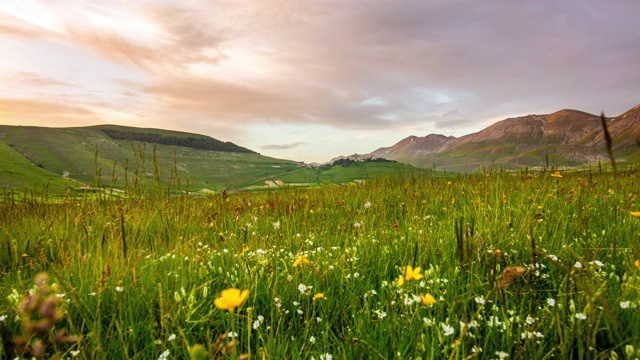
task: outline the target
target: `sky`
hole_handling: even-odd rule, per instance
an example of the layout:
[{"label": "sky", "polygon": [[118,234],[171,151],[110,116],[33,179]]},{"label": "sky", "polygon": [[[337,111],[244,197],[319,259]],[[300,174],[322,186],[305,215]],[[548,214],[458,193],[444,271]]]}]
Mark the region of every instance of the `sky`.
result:
[{"label": "sky", "polygon": [[640,103],[640,1],[564,0],[560,1],[478,0],[135,0],[4,0],[0,2],[0,124],[63,127],[108,124],[176,130],[197,133],[232,142],[268,156],[307,162],[324,162],[336,156],[371,152],[411,135],[422,136],[432,133],[459,136],[475,132],[507,117],[549,113],[568,108],[615,117]]}]

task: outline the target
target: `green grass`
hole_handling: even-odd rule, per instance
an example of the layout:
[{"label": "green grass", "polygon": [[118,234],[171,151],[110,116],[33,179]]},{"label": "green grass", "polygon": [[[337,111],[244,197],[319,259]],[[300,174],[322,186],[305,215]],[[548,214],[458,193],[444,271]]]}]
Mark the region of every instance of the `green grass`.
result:
[{"label": "green grass", "polygon": [[[387,176],[352,186],[325,185],[314,188],[201,196],[166,196],[160,192],[117,200],[60,198],[54,203],[27,196],[5,196],[0,208],[0,358],[29,357],[14,344],[15,337],[44,343],[44,357],[57,356],[93,359],[158,359],[168,350],[170,358],[189,358],[189,349],[199,343],[210,358],[236,358],[249,353],[255,358],[333,359],[406,358],[436,359],[496,358],[506,354],[513,359],[579,358],[640,357],[640,269],[633,264],[640,256],[637,239],[640,221],[629,214],[638,210],[638,172],[583,172],[554,177],[549,173],[534,174],[487,171],[443,180],[428,173]],[[247,300],[231,313],[213,304],[223,290],[233,287],[250,291]],[[527,270],[502,289],[498,288],[501,273],[519,266]],[[419,278],[397,283],[406,265],[422,268]],[[61,328],[81,337],[79,342],[63,343],[52,335]],[[432,306],[423,305],[419,296],[430,294],[437,300]],[[35,286],[38,273],[48,273],[46,285]],[[43,334],[32,329],[37,322],[46,324]],[[32,307],[24,303],[29,289],[32,293]],[[310,263],[293,266],[303,255]],[[47,309],[42,299],[52,296]],[[44,314],[58,314],[54,322]],[[321,292],[325,298],[313,300]]]},{"label": "green grass", "polygon": [[32,163],[27,160],[13,149],[4,143],[0,142],[0,185],[6,190],[10,189],[29,190],[40,188],[44,188],[52,193],[58,194],[62,194],[66,188],[74,185],[72,182],[54,174]]}]

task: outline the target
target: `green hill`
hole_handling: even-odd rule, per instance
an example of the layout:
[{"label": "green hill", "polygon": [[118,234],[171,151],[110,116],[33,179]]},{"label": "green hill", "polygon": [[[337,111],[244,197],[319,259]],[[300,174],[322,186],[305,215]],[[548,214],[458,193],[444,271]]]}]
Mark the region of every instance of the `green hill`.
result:
[{"label": "green hill", "polygon": [[127,188],[149,188],[155,184],[193,192],[219,191],[223,188],[232,189],[258,189],[281,185],[300,186],[310,186],[325,183],[341,183],[370,179],[376,176],[409,171],[412,167],[389,161],[354,164],[350,166],[336,166],[319,169],[306,167],[296,162],[268,157],[228,142],[224,142],[202,135],[157,129],[145,129],[108,125],[72,128],[53,128],[26,126],[0,126],[0,149],[3,161],[0,183],[7,188],[29,187],[48,184],[58,190],[69,188],[110,187],[122,189]]}]

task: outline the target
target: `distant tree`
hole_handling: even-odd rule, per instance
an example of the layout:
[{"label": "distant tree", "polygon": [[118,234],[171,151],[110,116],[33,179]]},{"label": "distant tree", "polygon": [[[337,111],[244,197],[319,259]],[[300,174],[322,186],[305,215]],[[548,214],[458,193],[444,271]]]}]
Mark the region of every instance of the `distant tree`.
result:
[{"label": "distant tree", "polygon": [[249,153],[257,153],[253,151],[229,142],[225,142],[209,137],[193,137],[191,136],[182,138],[174,136],[165,136],[158,134],[118,130],[114,129],[101,129],[106,135],[115,140],[126,140],[167,145],[184,147],[203,150],[226,152]]}]

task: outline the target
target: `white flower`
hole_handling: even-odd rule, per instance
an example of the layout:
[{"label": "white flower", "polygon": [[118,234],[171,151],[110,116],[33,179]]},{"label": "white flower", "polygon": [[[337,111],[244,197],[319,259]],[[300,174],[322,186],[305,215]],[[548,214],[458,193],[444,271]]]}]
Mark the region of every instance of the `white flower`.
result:
[{"label": "white flower", "polygon": [[371,203],[368,201],[366,201],[365,204],[365,208],[367,208],[367,209],[371,207]]},{"label": "white flower", "polygon": [[509,355],[509,354],[505,352],[501,351],[498,351],[494,353],[500,358],[498,359],[504,359],[510,356]]},{"label": "white flower", "polygon": [[77,350],[75,351],[70,351],[71,356],[74,357],[78,356],[80,352],[81,351]]},{"label": "white flower", "polygon": [[168,342],[169,340],[170,342],[175,340],[176,339],[176,335],[175,334],[171,334],[168,338]]},{"label": "white flower", "polygon": [[444,332],[444,336],[449,336],[454,334],[455,333],[455,329],[452,327],[444,323],[441,323],[441,327],[443,328]]},{"label": "white flower", "polygon": [[117,286],[116,285],[115,290],[119,292],[123,292],[124,291],[123,287]]},{"label": "white flower", "polygon": [[280,228],[280,222],[278,221],[279,222],[274,222],[273,225],[274,229],[276,229],[276,230]]},{"label": "white flower", "polygon": [[555,299],[551,298],[549,298],[547,299],[547,303],[550,307],[554,307],[556,303]]},{"label": "white flower", "polygon": [[252,327],[254,330],[258,328],[260,326],[260,322],[259,320],[255,320],[252,325]]},{"label": "white flower", "polygon": [[357,229],[361,227],[361,224],[359,222],[355,222],[353,226]]},{"label": "white flower", "polygon": [[315,343],[316,340],[314,336],[311,336],[309,339],[310,343],[313,343],[311,344]]},{"label": "white flower", "polygon": [[332,360],[333,358],[331,354],[327,353],[325,354],[320,355],[319,359],[322,360]]},{"label": "white flower", "polygon": [[485,304],[485,299],[484,301],[483,297],[476,297],[475,300],[475,302],[482,305]]},{"label": "white flower", "polygon": [[322,319],[320,317],[316,317],[316,322],[318,323],[322,322]]},{"label": "white flower", "polygon": [[168,359],[168,357],[170,354],[170,349],[169,351],[168,349],[164,351],[158,358],[158,360],[164,360]]},{"label": "white flower", "polygon": [[575,316],[576,319],[582,320],[586,320],[587,318],[587,316],[583,313],[576,313]]},{"label": "white flower", "polygon": [[6,320],[7,316],[8,315],[3,315],[1,316],[0,317],[0,322],[4,322]]},{"label": "white flower", "polygon": [[544,338],[544,336],[543,334],[539,332],[526,331],[522,333],[521,334],[521,339],[527,339],[540,338]]},{"label": "white flower", "polygon": [[628,309],[630,306],[631,302],[629,301],[621,301],[623,302],[619,302],[621,303],[619,304],[622,309]]},{"label": "white flower", "polygon": [[382,319],[387,316],[386,312],[385,312],[382,310],[376,310],[372,312],[375,313],[377,315],[378,319]]},{"label": "white flower", "polygon": [[226,335],[230,338],[234,338],[238,337],[238,333],[236,332],[230,332]]},{"label": "white flower", "polygon": [[582,263],[578,261],[576,261],[576,263],[574,265],[575,268],[580,269],[583,267]]},{"label": "white flower", "polygon": [[535,319],[529,315],[525,320],[525,322],[529,325],[533,325],[535,323]]},{"label": "white flower", "polygon": [[312,287],[307,287],[307,286],[303,284],[299,284],[298,286],[298,290],[302,293],[304,293],[308,290],[306,289],[309,289]]}]

